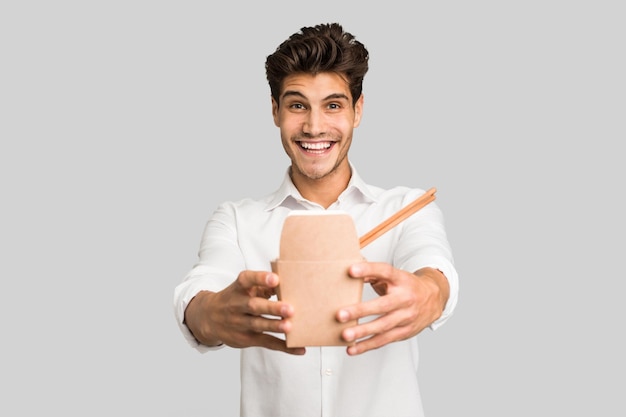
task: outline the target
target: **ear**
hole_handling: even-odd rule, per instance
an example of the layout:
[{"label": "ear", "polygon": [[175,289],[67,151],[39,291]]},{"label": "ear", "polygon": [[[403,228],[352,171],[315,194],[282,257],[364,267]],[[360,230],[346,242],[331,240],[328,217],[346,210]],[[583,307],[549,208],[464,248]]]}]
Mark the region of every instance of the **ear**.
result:
[{"label": "ear", "polygon": [[274,97],[271,97],[271,100],[272,114],[275,126],[280,127],[279,123],[278,108],[279,106]]},{"label": "ear", "polygon": [[359,126],[362,117],[363,107],[364,97],[362,93],[361,95],[355,104],[354,108],[355,116],[354,114],[354,119],[353,128],[355,128]]}]

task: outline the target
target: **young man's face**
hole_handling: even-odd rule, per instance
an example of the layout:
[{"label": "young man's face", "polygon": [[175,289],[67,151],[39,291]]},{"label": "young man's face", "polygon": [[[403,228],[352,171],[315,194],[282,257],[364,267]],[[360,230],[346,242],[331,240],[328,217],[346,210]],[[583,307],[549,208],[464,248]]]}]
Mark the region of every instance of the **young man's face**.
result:
[{"label": "young man's face", "polygon": [[283,146],[292,162],[292,175],[300,175],[312,180],[322,179],[340,166],[348,164],[347,154],[350,147],[354,128],[359,125],[362,113],[363,97],[361,96],[354,107],[348,85],[342,77],[334,73],[321,73],[317,75],[302,74],[290,75],[284,81],[279,105],[272,99],[272,111],[275,124],[279,127]]}]

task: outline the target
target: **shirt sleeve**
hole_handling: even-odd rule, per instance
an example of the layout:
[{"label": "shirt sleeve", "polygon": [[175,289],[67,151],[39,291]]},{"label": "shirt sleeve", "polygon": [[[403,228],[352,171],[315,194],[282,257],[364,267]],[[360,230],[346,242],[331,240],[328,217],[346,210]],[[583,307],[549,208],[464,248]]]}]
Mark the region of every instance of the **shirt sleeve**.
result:
[{"label": "shirt sleeve", "polygon": [[197,341],[184,322],[184,313],[189,303],[199,292],[204,290],[216,292],[222,290],[233,282],[239,272],[244,269],[243,257],[237,243],[236,222],[233,208],[226,203],[218,207],[206,224],[201,240],[198,256],[198,261],[175,288],[173,304],[176,321],[183,335],[190,345],[202,353],[218,349],[223,346],[210,347],[202,345]]},{"label": "shirt sleeve", "polygon": [[[453,313],[458,302],[459,282],[458,274],[455,267],[451,249],[445,229],[443,213],[436,203],[432,202],[404,221],[394,258],[394,263],[401,269],[413,272],[425,267],[437,269],[443,273],[449,282],[450,294],[442,315],[430,325],[431,330],[435,330],[446,322]],[[416,195],[407,195],[409,201],[416,198]]]}]

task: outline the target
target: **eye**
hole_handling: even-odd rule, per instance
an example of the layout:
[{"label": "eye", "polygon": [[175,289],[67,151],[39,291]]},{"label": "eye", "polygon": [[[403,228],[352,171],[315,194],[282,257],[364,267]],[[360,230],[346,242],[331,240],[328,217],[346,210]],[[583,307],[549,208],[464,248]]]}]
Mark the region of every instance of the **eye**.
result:
[{"label": "eye", "polygon": [[289,108],[297,110],[305,109],[305,107],[302,103],[296,102],[289,104]]},{"label": "eye", "polygon": [[337,110],[341,108],[341,105],[339,103],[333,102],[328,104],[328,108],[332,110]]}]

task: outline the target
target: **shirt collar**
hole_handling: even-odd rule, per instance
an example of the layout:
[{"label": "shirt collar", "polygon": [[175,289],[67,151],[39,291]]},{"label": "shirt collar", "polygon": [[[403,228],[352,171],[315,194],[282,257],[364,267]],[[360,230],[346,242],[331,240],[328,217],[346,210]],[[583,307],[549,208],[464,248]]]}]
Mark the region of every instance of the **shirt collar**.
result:
[{"label": "shirt collar", "polygon": [[[360,176],[351,162],[350,165],[352,175],[347,187],[339,196],[338,200],[350,199],[350,201],[361,202],[375,202],[378,200],[376,196]],[[265,210],[270,211],[282,205],[285,205],[286,201],[291,199],[297,202],[304,201],[308,202],[299,192],[293,183],[290,176],[290,167],[288,167],[285,173],[283,181],[278,190],[274,193]]]}]

